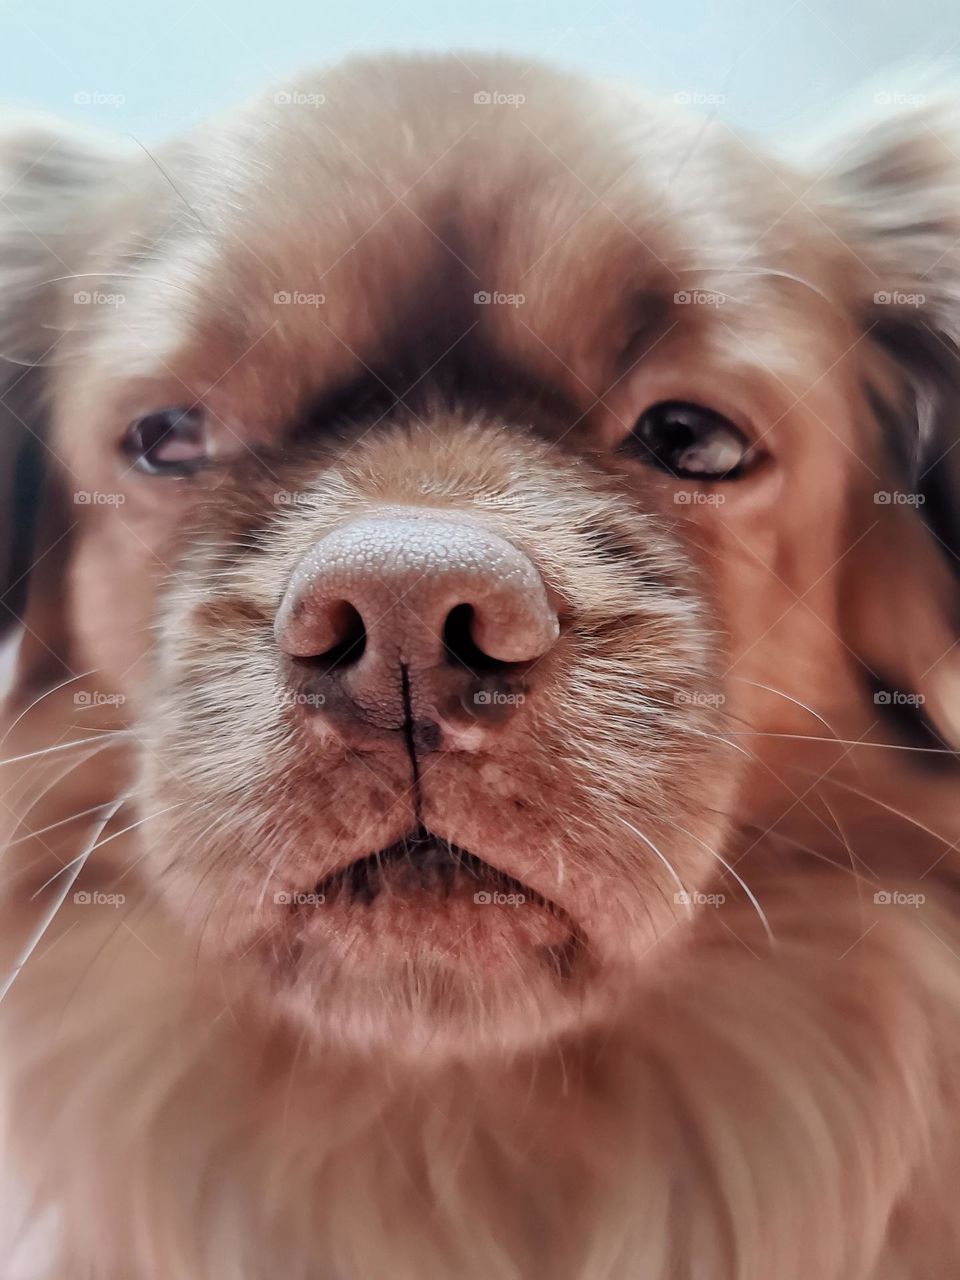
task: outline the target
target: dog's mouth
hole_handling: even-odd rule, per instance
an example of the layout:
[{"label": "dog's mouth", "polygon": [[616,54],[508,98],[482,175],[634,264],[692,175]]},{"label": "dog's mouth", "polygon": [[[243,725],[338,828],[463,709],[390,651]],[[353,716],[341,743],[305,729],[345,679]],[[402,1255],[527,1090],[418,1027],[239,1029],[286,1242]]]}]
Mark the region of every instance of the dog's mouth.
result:
[{"label": "dog's mouth", "polygon": [[520,880],[421,826],[388,846],[326,874],[309,892],[285,895],[292,913],[341,929],[347,925],[375,928],[379,937],[387,936],[422,949],[436,943],[455,949],[486,941],[520,940],[540,949],[562,974],[567,974],[584,944],[583,934],[566,910]]},{"label": "dog's mouth", "polygon": [[315,885],[315,892],[329,901],[343,895],[352,902],[371,905],[381,892],[425,892],[447,899],[465,890],[470,891],[484,904],[484,895],[503,895],[563,915],[562,909],[522,882],[488,863],[475,854],[436,835],[424,827],[420,827],[385,848],[363,857],[331,873]]}]

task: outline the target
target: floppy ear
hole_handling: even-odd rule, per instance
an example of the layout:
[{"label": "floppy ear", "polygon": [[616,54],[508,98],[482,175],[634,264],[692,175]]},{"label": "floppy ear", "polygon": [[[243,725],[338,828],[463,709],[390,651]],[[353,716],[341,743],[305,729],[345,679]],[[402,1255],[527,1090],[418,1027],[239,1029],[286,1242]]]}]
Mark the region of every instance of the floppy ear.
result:
[{"label": "floppy ear", "polygon": [[[62,637],[41,639],[38,632],[54,627],[52,603],[61,596],[51,581],[55,567],[63,566],[70,521],[56,497],[45,428],[47,408],[47,370],[56,362],[63,331],[60,312],[73,274],[84,270],[96,223],[96,210],[116,164],[116,153],[64,127],[39,122],[16,122],[0,127],[0,636],[24,622],[29,588],[36,621],[27,624],[37,653],[47,647],[47,658],[55,666],[55,656],[65,661]],[[46,579],[46,591],[39,593],[36,579]],[[45,555],[55,541],[64,550]],[[32,572],[38,561],[43,571]]]},{"label": "floppy ear", "polygon": [[879,480],[870,496],[874,508],[863,523],[873,525],[854,557],[855,572],[848,580],[847,616],[858,652],[888,691],[922,694],[921,717],[953,748],[960,746],[960,453],[960,98],[903,110],[847,142],[818,185],[829,221],[852,252],[853,300],[865,333],[863,411],[870,421],[861,438],[877,441],[868,460]]},{"label": "floppy ear", "polygon": [[950,552],[960,556],[960,509],[956,501],[960,476],[960,451],[952,446],[960,439],[957,411],[960,385],[960,97],[904,112],[869,131],[845,157],[846,165],[833,180],[835,194],[845,206],[847,236],[869,273],[866,284],[874,286],[862,304],[872,340],[883,347],[907,376],[914,416],[907,426],[912,475],[927,499],[925,515]]}]

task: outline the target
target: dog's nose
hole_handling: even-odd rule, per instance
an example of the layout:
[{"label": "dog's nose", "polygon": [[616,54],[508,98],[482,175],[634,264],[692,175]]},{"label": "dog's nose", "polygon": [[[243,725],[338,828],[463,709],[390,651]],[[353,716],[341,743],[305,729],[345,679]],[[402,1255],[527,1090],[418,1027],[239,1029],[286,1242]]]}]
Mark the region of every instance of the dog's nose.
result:
[{"label": "dog's nose", "polygon": [[484,526],[428,510],[402,508],[344,524],[318,541],[295,569],[276,615],[275,632],[279,648],[311,673],[305,678],[314,704],[344,727],[392,730],[413,726],[429,742],[429,727],[466,717],[489,722],[500,721],[522,704],[531,674],[530,665],[547,653],[559,635],[559,620],[537,568],[520,549]]}]

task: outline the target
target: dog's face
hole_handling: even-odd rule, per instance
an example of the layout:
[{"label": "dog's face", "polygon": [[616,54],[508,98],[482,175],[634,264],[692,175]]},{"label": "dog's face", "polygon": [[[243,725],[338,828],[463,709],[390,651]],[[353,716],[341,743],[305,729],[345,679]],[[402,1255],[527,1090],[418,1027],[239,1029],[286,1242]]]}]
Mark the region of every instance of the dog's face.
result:
[{"label": "dog's face", "polygon": [[[62,329],[44,373],[55,488],[72,498],[66,595],[73,671],[93,668],[125,695],[138,746],[145,876],[210,957],[245,974],[271,1006],[362,1043],[499,1043],[550,1034],[608,1000],[648,967],[716,869],[730,835],[765,812],[755,782],[773,769],[763,752],[745,784],[727,732],[811,733],[808,706],[852,736],[874,723],[873,685],[928,692],[933,726],[946,733],[953,713],[936,660],[952,645],[952,581],[920,512],[904,440],[923,442],[930,491],[936,416],[917,426],[901,330],[919,325],[909,283],[953,228],[903,230],[917,242],[901,260],[850,195],[873,186],[884,210],[902,171],[877,157],[817,190],[728,138],[641,101],[539,71],[523,78],[523,103],[489,100],[456,61],[362,63],[270,99],[151,160],[89,159],[21,141],[25,205],[45,246],[10,331],[34,362]],[[892,545],[913,561],[878,602],[864,552]],[[942,601],[909,646],[891,622],[920,590]],[[942,298],[930,285],[923,321],[937,350]],[[490,82],[509,84],[523,69],[489,63]]]}]

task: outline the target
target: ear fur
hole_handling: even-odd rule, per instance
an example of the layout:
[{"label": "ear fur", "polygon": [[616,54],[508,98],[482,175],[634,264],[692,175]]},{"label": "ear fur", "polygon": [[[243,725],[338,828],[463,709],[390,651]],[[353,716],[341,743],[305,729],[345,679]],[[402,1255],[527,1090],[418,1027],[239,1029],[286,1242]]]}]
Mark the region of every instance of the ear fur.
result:
[{"label": "ear fur", "polygon": [[[51,511],[54,484],[46,478],[50,453],[45,430],[47,407],[47,371],[56,361],[63,328],[58,319],[65,294],[77,288],[70,278],[89,269],[87,256],[117,171],[119,152],[65,126],[37,120],[13,120],[0,126],[0,514],[0,636],[23,624],[33,566],[47,544],[64,533],[63,514]],[[65,546],[56,563],[65,562]]]},{"label": "ear fur", "polygon": [[950,747],[960,747],[960,470],[960,95],[901,110],[846,142],[818,186],[824,213],[851,251],[857,285],[853,304],[862,320],[870,358],[864,404],[887,447],[882,464],[890,482],[876,484],[874,525],[859,556],[847,611],[865,661],[898,691],[922,694],[921,714]]}]

